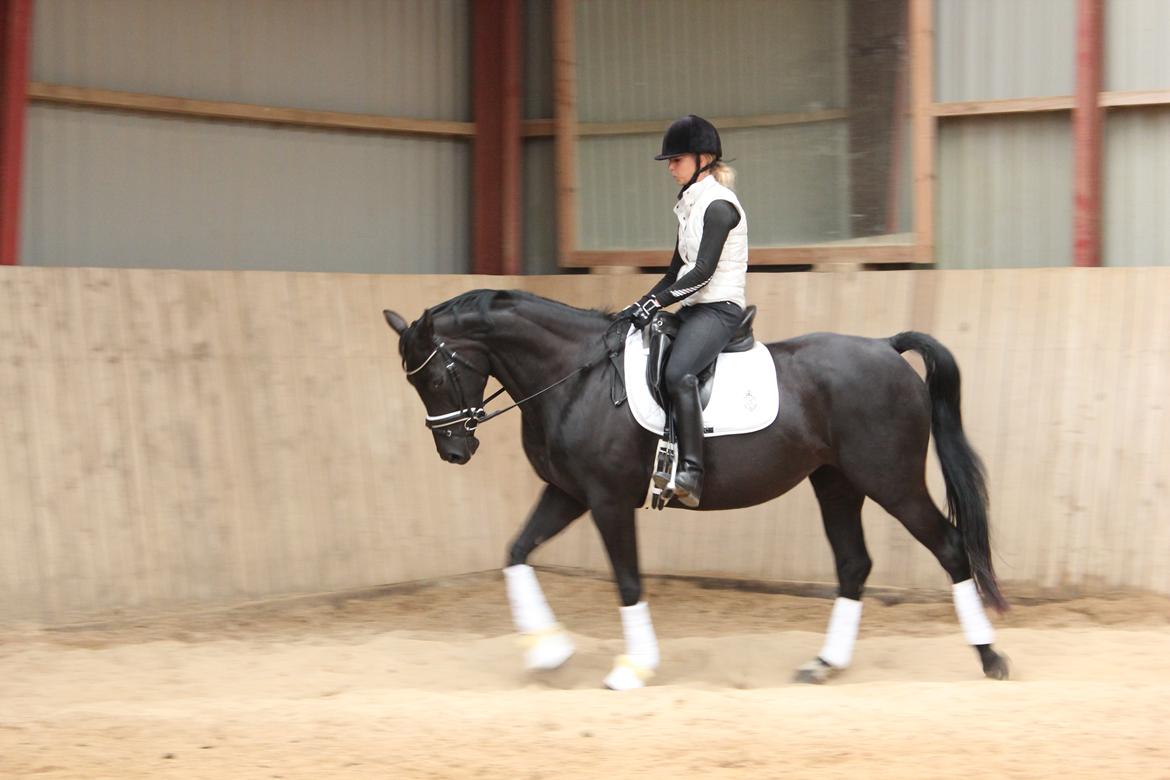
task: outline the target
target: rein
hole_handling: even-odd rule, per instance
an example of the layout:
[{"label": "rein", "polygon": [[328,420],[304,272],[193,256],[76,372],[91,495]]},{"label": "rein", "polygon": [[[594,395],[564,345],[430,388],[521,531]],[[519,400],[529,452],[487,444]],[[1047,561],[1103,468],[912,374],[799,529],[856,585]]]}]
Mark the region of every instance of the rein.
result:
[{"label": "rein", "polygon": [[[594,367],[604,360],[612,358],[618,354],[618,349],[610,350],[606,340],[617,324],[626,322],[626,318],[618,318],[608,327],[602,338],[602,343],[606,350],[604,354],[578,367],[560,379],[502,409],[488,413],[485,406],[505,391],[502,386],[482,401],[482,406],[474,406],[466,403],[461,382],[454,366],[458,363],[486,380],[490,374],[481,370],[446,347],[445,342],[432,340],[436,347],[418,367],[405,371],[408,377],[420,371],[438,354],[445,362],[444,367],[456,389],[460,409],[440,415],[426,415],[425,420],[426,427],[431,430],[447,428],[462,423],[464,429],[473,435],[479,424],[486,422],[531,400],[566,382],[575,376]],[[444,432],[449,437],[453,435],[449,429]]]}]

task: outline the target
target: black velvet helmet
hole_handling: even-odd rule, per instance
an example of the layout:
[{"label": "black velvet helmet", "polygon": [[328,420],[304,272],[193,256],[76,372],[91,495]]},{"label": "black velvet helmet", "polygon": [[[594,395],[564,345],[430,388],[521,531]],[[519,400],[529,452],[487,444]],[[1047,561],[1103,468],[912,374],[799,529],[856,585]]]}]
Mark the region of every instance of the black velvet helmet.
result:
[{"label": "black velvet helmet", "polygon": [[710,122],[698,116],[691,114],[673,122],[663,136],[661,153],[653,158],[660,161],[687,154],[712,154],[718,161],[722,156],[721,141],[717,130]]}]

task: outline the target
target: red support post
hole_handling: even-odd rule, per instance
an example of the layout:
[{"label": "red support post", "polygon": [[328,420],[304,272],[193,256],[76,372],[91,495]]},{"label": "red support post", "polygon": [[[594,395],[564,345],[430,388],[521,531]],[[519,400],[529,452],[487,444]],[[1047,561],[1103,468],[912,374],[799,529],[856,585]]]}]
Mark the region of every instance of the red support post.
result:
[{"label": "red support post", "polygon": [[1073,112],[1074,158],[1074,264],[1080,267],[1100,266],[1101,236],[1100,232],[1101,202],[1101,137],[1102,111],[1100,104],[1102,73],[1103,10],[1101,0],[1078,0],[1075,102]]},{"label": "red support post", "polygon": [[19,263],[19,235],[23,145],[27,94],[29,41],[32,0],[0,0],[0,104],[0,265],[14,265]]},{"label": "red support post", "polygon": [[521,270],[521,149],[521,0],[475,0],[473,10],[473,108],[475,127],[473,146],[473,272],[484,274],[519,274]]}]

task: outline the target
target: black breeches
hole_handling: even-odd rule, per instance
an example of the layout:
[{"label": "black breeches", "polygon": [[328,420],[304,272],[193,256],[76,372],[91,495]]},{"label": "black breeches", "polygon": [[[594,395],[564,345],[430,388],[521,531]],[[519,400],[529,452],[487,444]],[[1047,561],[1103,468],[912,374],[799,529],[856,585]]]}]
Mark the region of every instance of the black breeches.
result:
[{"label": "black breeches", "polygon": [[680,327],[671,349],[665,369],[665,382],[670,396],[675,396],[684,376],[689,374],[696,375],[714,361],[719,353],[730,341],[743,318],[743,309],[736,304],[728,302],[682,306],[679,311]]}]

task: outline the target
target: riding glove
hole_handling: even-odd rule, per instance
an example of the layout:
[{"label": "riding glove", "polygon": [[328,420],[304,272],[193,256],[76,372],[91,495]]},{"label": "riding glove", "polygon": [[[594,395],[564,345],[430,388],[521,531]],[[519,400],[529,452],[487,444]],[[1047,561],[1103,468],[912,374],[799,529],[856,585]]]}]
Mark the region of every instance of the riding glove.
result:
[{"label": "riding glove", "polygon": [[618,314],[619,318],[626,318],[630,320],[636,329],[642,330],[649,323],[656,311],[664,306],[656,294],[651,293],[644,296],[637,301],[624,309]]}]

